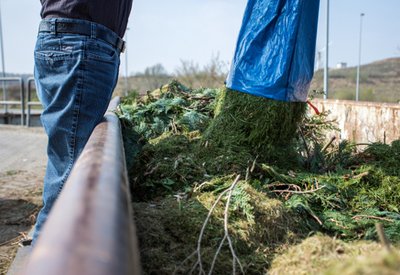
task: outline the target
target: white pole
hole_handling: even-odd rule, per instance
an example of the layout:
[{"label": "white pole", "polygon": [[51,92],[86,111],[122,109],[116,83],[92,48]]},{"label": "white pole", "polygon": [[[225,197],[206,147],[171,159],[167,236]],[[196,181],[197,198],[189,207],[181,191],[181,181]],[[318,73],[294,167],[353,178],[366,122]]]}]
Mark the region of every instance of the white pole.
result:
[{"label": "white pole", "polygon": [[[0,43],[1,51],[2,69],[2,77],[5,77],[5,68],[4,53],[3,34],[2,30],[1,11],[1,6],[0,8]],[[3,94],[3,101],[7,101],[7,93],[4,80],[3,82],[2,80]],[[6,114],[8,111],[8,107],[5,103],[4,108]]]},{"label": "white pole", "polygon": [[326,38],[325,55],[325,59],[324,78],[324,99],[326,99],[328,98],[329,86],[329,12],[330,0],[327,0],[326,15]]},{"label": "white pole", "polygon": [[362,26],[363,18],[365,14],[363,13],[361,13],[360,16],[360,23],[359,40],[359,56],[357,70],[356,90],[356,101],[359,101],[359,89],[360,71],[361,55],[362,37]]}]

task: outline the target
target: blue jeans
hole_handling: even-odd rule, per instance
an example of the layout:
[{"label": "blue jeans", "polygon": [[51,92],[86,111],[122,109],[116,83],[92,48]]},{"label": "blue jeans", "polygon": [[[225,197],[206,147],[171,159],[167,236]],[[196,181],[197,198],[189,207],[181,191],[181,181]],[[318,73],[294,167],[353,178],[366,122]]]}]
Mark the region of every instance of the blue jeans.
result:
[{"label": "blue jeans", "polygon": [[[43,207],[39,213],[36,223],[33,238],[33,243],[35,242],[43,225],[47,218],[52,207],[63,187],[75,162],[82,151],[94,128],[101,120],[107,108],[117,81],[120,61],[119,56],[120,50],[104,41],[95,37],[77,34],[61,33],[39,32],[35,49],[35,68],[34,72],[38,96],[43,106],[43,112],[41,116],[42,123],[48,136],[48,146],[47,150],[48,160],[44,181],[43,200]],[[87,24],[87,21],[72,19],[56,19],[62,21]],[[92,27],[103,28],[107,31],[111,31],[100,25],[92,23]]]}]

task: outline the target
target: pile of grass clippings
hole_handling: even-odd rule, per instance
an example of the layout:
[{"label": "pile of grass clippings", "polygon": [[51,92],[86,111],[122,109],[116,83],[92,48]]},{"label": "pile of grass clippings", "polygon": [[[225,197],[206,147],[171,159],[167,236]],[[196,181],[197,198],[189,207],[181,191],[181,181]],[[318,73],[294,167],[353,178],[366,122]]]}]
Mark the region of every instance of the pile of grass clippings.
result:
[{"label": "pile of grass clippings", "polygon": [[337,262],[331,267],[325,271],[325,275],[333,275],[337,274],[348,275],[356,274],[371,275],[375,274],[386,275],[395,275],[400,274],[400,250],[396,250],[391,252],[383,251],[373,251],[376,253],[368,253],[366,252],[359,256],[355,256],[343,262]]},{"label": "pile of grass clippings", "polygon": [[[231,178],[217,178],[208,184],[205,190],[194,194],[189,198],[178,200],[174,197],[168,196],[162,199],[150,202],[137,202],[133,204],[141,248],[143,268],[149,274],[171,274],[175,271],[179,274],[188,274],[197,258],[191,258],[185,262],[183,261],[196,250],[199,233],[207,214],[219,193],[220,184],[231,182]],[[242,181],[235,192],[230,214],[229,227],[235,245],[235,249],[247,274],[256,274],[267,271],[268,264],[271,260],[275,250],[283,243],[292,243],[296,237],[298,220],[291,218],[292,214],[285,209],[281,201],[274,199],[269,199],[249,185]],[[225,201],[222,201],[216,208],[209,224],[207,225],[201,246],[205,271],[209,269],[217,248],[223,236],[223,214]],[[232,257],[227,247],[223,247],[216,263],[215,274],[225,274],[232,269]]]},{"label": "pile of grass clippings", "polygon": [[304,116],[306,109],[306,104],[299,102],[287,102],[277,101],[227,89],[223,89],[219,94],[215,113],[215,117],[204,134],[203,138],[213,146],[227,150],[233,150],[237,152],[245,150],[254,155],[258,155],[261,161],[266,161],[280,164],[285,163],[287,166],[295,164],[296,158],[293,143],[298,125]]},{"label": "pile of grass clippings", "polygon": [[291,247],[273,261],[269,274],[273,275],[284,274],[305,274],[327,274],[349,274],[398,274],[400,269],[400,259],[399,250],[395,250],[390,253],[386,251],[381,245],[374,242],[361,241],[355,242],[346,242],[323,235],[319,234],[306,239],[301,243]]},{"label": "pile of grass clippings", "polygon": [[[391,144],[371,144],[361,151],[356,144],[326,138],[323,131],[335,129],[334,123],[326,120],[327,112],[317,115],[305,114],[305,104],[276,102],[224,89],[202,89],[192,90],[175,81],[141,97],[121,105],[119,114],[122,122],[126,154],[144,270],[145,274],[186,274],[191,270],[198,272],[202,269],[207,273],[212,267],[214,274],[232,274],[232,247],[240,260],[241,266],[246,274],[257,274],[269,272],[272,260],[276,258],[271,270],[278,268],[279,255],[289,253],[295,244],[318,232],[337,238],[323,243],[339,243],[349,251],[360,251],[359,255],[368,255],[364,249],[358,250],[359,240],[371,240],[370,246],[375,246],[378,239],[375,227],[376,222],[382,223],[389,241],[396,245],[400,244],[400,179],[400,141],[395,141]],[[316,261],[311,270],[324,270],[339,259],[335,253],[323,253],[326,260]],[[232,241],[232,246],[224,242],[213,267],[212,262],[227,230]],[[201,265],[196,264],[196,251],[201,233]],[[241,175],[241,179],[233,190],[220,198],[231,186],[236,175]],[[228,226],[223,225],[226,209],[229,213]],[[298,268],[299,273],[309,274],[305,265]],[[210,218],[202,231],[209,214]],[[297,261],[294,253],[291,260]]]}]

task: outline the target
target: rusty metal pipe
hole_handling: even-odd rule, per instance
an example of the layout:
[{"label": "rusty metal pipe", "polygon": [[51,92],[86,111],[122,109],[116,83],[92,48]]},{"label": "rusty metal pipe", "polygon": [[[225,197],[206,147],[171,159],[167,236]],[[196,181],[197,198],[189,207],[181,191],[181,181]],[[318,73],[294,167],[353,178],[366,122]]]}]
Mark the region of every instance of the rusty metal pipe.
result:
[{"label": "rusty metal pipe", "polygon": [[[24,274],[52,275],[69,274],[101,275],[120,274],[141,274],[138,245],[133,220],[120,125],[117,116],[112,112],[107,112],[103,120],[95,129],[72,171],[70,176],[52,210],[25,268]],[[119,103],[114,100],[109,106],[115,106]]]}]

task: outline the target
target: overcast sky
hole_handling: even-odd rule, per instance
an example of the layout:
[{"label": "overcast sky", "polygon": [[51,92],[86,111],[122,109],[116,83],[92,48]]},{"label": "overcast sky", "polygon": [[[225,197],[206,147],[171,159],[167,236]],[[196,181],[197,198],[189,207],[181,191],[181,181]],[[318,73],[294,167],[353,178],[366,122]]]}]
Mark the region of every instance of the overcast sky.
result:
[{"label": "overcast sky", "polygon": [[[173,72],[180,64],[181,60],[191,60],[202,65],[208,63],[212,56],[219,55],[221,60],[229,62],[232,57],[243,14],[247,0],[136,0],[130,17],[128,34],[128,64],[130,73],[134,73],[160,62],[169,72]],[[363,24],[362,64],[390,57],[400,57],[400,0],[330,0],[331,5],[330,54],[330,66],[334,67],[338,62],[346,62],[352,66],[357,65],[358,55],[358,44],[360,13],[365,13]],[[0,0],[2,17],[6,71],[16,73],[31,73],[33,69],[33,52],[38,24],[40,20],[40,0]],[[317,49],[323,52],[325,47],[325,14],[326,0],[321,0]],[[121,68],[124,74],[125,66],[125,56],[121,56],[122,61]]]}]

